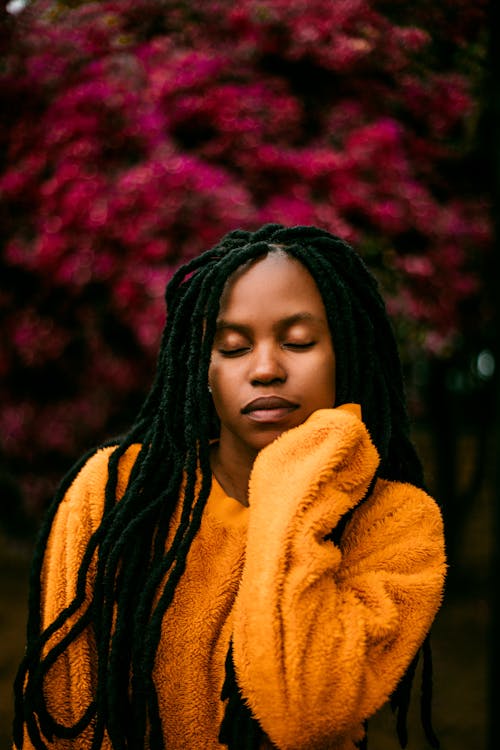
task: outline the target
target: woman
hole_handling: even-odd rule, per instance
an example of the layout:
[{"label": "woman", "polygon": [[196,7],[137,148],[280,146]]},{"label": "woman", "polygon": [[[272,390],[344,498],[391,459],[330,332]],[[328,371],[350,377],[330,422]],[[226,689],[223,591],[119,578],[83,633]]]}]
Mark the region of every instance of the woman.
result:
[{"label": "woman", "polygon": [[44,527],[35,559],[26,655],[17,679],[16,747],[139,748],[278,748],[282,750],[352,750],[364,743],[366,720],[392,696],[404,719],[407,681],[441,600],[445,570],[442,522],[436,503],[422,490],[421,466],[409,439],[400,368],[394,339],[376,284],[355,252],[341,240],[317,228],[267,225],[254,233],[236,231],[176,273],[167,290],[168,321],[163,336],[155,382],[134,426],[123,439],[84,458],[63,483]]}]

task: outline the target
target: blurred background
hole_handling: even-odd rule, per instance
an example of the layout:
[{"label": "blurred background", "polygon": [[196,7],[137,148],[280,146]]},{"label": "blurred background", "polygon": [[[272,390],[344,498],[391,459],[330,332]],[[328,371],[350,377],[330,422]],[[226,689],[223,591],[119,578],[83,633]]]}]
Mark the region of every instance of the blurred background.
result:
[{"label": "blurred background", "polygon": [[[446,523],[450,573],[446,599],[434,627],[435,723],[444,750],[497,750],[493,710],[500,706],[493,676],[498,666],[498,649],[492,637],[498,624],[492,582],[497,572],[495,446],[499,443],[495,419],[498,322],[495,318],[500,275],[493,251],[498,112],[491,62],[499,13],[482,0],[273,0],[118,0],[114,2],[14,0],[2,4],[0,27],[0,744],[8,748],[12,715],[12,681],[23,650],[29,562],[37,528],[59,480],[84,451],[128,426],[151,382],[164,318],[164,287],[176,268],[236,227],[253,228],[267,221],[323,226],[355,245],[379,280],[400,344],[415,438],[424,461],[428,485],[441,504]],[[372,750],[397,748],[390,716],[381,715],[372,728]],[[414,705],[409,749],[426,749]]]}]

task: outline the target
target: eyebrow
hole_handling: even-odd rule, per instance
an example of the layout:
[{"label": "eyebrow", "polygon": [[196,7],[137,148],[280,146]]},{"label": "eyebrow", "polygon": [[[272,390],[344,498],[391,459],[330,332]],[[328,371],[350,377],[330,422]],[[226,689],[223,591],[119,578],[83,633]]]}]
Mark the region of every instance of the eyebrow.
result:
[{"label": "eyebrow", "polygon": [[[275,329],[287,328],[297,323],[304,322],[323,325],[326,321],[324,319],[307,312],[299,312],[277,321],[273,327]],[[234,322],[220,318],[216,324],[216,332],[218,333],[225,330],[233,330],[245,334],[250,333],[252,329],[251,326]]]}]

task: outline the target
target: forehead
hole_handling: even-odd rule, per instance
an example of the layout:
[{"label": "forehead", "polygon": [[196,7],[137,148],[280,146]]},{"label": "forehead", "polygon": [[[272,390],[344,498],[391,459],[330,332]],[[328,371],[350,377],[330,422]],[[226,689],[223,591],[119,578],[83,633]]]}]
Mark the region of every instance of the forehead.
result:
[{"label": "forehead", "polygon": [[276,251],[254,261],[250,265],[239,270],[228,280],[221,299],[219,317],[229,318],[252,317],[285,317],[303,312],[326,319],[326,313],[321,295],[314,279],[302,263],[283,252]]}]

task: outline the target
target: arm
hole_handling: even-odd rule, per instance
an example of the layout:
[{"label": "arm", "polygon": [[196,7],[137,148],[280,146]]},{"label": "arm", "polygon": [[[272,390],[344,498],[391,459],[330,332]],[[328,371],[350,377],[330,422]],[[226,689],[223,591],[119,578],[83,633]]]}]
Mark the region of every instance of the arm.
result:
[{"label": "arm", "polygon": [[[48,628],[73,601],[76,593],[78,574],[89,540],[100,524],[103,510],[109,458],[114,448],[105,448],[92,455],[77,475],[61,501],[54,519],[44,552],[41,580],[41,630]],[[95,677],[96,651],[92,630],[89,625],[59,656],[46,675],[44,683],[44,691],[48,710],[55,720],[70,727],[83,715],[93,699]],[[60,641],[85,607],[90,597],[95,568],[95,555],[87,576],[85,599],[82,606],[53,634],[44,650],[44,654]],[[120,463],[118,487],[118,496],[123,493],[131,466],[137,452],[133,448]],[[89,747],[89,739],[84,734],[79,741],[55,740],[49,747]],[[24,747],[30,749],[32,745],[25,732]]]},{"label": "arm", "polygon": [[[42,585],[41,609],[43,630],[51,625],[62,611],[71,604],[76,593],[78,573],[87,545],[93,533],[98,527],[103,510],[108,461],[112,449],[105,449],[93,455],[78,474],[62,500],[55,517],[45,551],[41,581]],[[46,677],[45,686],[48,707],[54,717],[69,726],[78,720],[92,700],[93,690],[93,665],[95,661],[95,646],[91,630],[87,627],[59,657]],[[68,630],[78,614],[83,611],[83,606],[64,626],[53,635],[48,645],[54,646]],[[89,598],[95,568],[95,557],[89,569],[85,604]]]},{"label": "arm", "polygon": [[236,673],[243,694],[270,739],[282,750],[319,747],[357,731],[361,723],[388,699],[425,637],[441,600],[445,567],[442,523],[438,508],[431,498],[411,485],[379,480],[370,498],[353,513],[338,546],[324,539],[345,513],[361,503],[378,464],[378,455],[361,420],[344,409],[316,411],[304,424],[283,434],[257,456],[250,483],[250,516],[245,565],[235,609],[233,644]]}]

